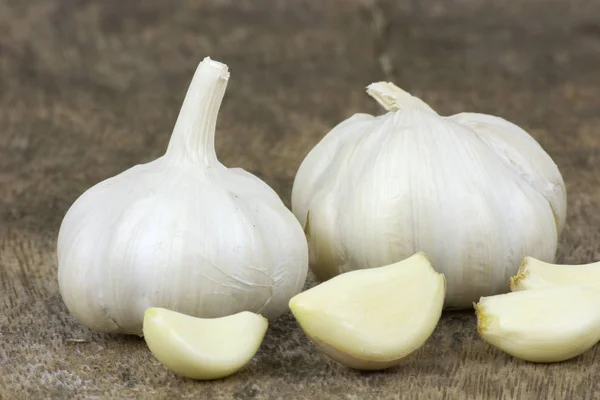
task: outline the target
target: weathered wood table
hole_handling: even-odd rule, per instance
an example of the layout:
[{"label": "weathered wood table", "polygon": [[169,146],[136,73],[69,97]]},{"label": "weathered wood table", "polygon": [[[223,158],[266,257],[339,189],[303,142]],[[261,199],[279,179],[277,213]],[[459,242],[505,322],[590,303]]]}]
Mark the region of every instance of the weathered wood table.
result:
[{"label": "weathered wood table", "polygon": [[55,246],[59,225],[68,207],[86,188],[131,166],[154,159],[164,152],[183,96],[197,63],[206,55],[229,64],[232,75],[218,124],[217,152],[224,165],[242,167],[263,178],[289,204],[293,176],[304,155],[333,125],[356,112],[380,112],[363,90],[372,81],[389,79],[424,99],[443,114],[474,110],[502,116],[527,129],[555,159],[565,178],[569,195],[568,225],[561,242],[558,261],[578,263],[600,260],[600,2],[595,0],[435,1],[174,1],[0,0],[0,399],[83,398],[326,399],[443,398],[591,398],[600,396],[600,351],[599,347],[572,361],[554,365],[536,365],[518,361],[490,347],[477,338],[473,311],[445,315],[430,341],[402,366],[380,373],[358,373],[330,361],[313,348],[289,314],[273,324],[259,353],[243,371],[227,379],[206,383],[180,379],[159,365],[140,338],[93,333],[68,314],[57,289]]}]

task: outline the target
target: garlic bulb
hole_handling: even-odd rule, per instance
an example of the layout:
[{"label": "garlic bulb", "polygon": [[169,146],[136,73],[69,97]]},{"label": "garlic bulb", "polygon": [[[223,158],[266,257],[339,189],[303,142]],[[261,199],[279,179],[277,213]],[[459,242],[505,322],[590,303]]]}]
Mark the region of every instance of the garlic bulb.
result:
[{"label": "garlic bulb", "polygon": [[250,310],[272,319],[286,311],[288,301],[303,288],[308,268],[307,244],[301,226],[272,189],[256,177],[241,169],[228,169],[217,160],[214,147],[214,135],[217,116],[229,76],[227,65],[206,58],[199,64],[184,101],[165,155],[144,165],[138,165],[89,189],[70,208],[61,225],[58,242],[59,283],[62,296],[70,312],[86,326],[99,331],[139,334],[142,330],[144,311],[150,307],[162,307],[196,317],[219,317]]},{"label": "garlic bulb", "polygon": [[467,308],[480,297],[508,291],[508,279],[517,271],[521,259],[527,255],[550,262],[554,259],[558,240],[566,215],[566,193],[563,180],[556,165],[535,140],[519,127],[501,118],[481,114],[463,113],[448,117],[441,117],[425,103],[390,83],[380,82],[369,86],[366,91],[390,112],[381,116],[358,114],[339,124],[318,143],[302,162],[294,182],[292,197],[292,210],[305,229],[309,243],[310,265],[319,279],[324,280],[351,270],[387,265],[403,259],[418,251],[424,251],[447,280],[446,308]]}]

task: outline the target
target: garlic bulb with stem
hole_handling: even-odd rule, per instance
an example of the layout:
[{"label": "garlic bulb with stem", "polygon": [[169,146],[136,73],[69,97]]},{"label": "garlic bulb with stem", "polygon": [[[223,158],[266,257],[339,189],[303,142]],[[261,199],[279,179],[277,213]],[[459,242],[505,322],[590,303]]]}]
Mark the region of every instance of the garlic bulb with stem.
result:
[{"label": "garlic bulb with stem", "polygon": [[308,266],[307,244],[302,228],[274,191],[258,178],[241,169],[224,167],[216,158],[214,139],[217,116],[229,77],[227,65],[206,58],[199,64],[187,93],[165,155],[149,163],[136,166],[89,189],[69,209],[60,228],[58,243],[59,283],[62,296],[70,312],[86,326],[97,331],[141,334],[144,310],[150,307],[160,307],[198,317],[220,317],[244,311],[254,311],[272,319],[285,312],[289,299],[301,290],[305,282]]},{"label": "garlic bulb with stem", "polygon": [[484,114],[463,113],[447,117],[440,116],[429,106],[391,83],[379,82],[369,86],[366,91],[389,112],[380,116],[357,114],[333,128],[310,152],[301,164],[293,185],[292,210],[304,228],[309,242],[310,264],[318,279],[325,280],[348,271],[391,264],[421,250],[428,254],[432,263],[447,279],[446,308],[468,308],[480,297],[509,291],[508,278],[517,271],[521,258],[528,255],[550,262],[554,260],[557,244],[566,216],[566,193],[564,183],[557,166],[536,141],[522,129],[504,119]]},{"label": "garlic bulb with stem", "polygon": [[510,287],[512,291],[526,290],[557,286],[574,285],[585,285],[600,288],[600,262],[580,265],[562,265],[547,263],[536,259],[532,257],[525,257],[522,262],[516,275],[510,278]]}]

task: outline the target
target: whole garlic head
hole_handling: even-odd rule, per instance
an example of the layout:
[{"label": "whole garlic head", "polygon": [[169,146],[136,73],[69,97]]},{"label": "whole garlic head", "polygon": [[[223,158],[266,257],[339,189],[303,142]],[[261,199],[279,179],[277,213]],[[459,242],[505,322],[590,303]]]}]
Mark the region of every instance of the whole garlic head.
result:
[{"label": "whole garlic head", "polygon": [[508,279],[516,272],[523,257],[530,256],[550,262],[554,259],[566,215],[566,194],[564,182],[555,163],[534,139],[519,127],[501,118],[483,114],[463,113],[443,118],[422,101],[390,83],[380,82],[369,86],[366,91],[390,112],[380,116],[357,114],[336,126],[310,152],[300,166],[293,186],[292,210],[305,229],[309,243],[310,265],[319,279],[325,280],[347,271],[386,265],[402,260],[419,251],[427,253],[437,271],[444,274],[447,280],[446,308],[466,308],[481,297],[508,291]]},{"label": "whole garlic head", "polygon": [[85,325],[97,331],[141,334],[145,309],[159,307],[198,317],[220,317],[250,310],[272,319],[285,312],[289,300],[303,288],[308,268],[307,244],[301,226],[272,189],[258,178],[241,169],[228,169],[217,160],[214,145],[215,124],[229,76],[227,65],[206,58],[197,68],[176,123],[166,154],[152,162],[134,167],[89,189],[70,208],[62,223],[58,241],[59,283],[62,296],[70,312]]}]

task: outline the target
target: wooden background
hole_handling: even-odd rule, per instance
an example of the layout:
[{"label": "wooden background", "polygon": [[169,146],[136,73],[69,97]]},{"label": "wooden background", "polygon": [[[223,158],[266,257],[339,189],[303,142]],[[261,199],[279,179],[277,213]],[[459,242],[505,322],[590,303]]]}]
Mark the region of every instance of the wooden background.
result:
[{"label": "wooden background", "polygon": [[55,245],[59,225],[68,207],[87,188],[134,165],[151,160],[164,153],[179,107],[197,63],[206,55],[229,64],[232,76],[218,123],[217,152],[224,165],[244,167],[270,184],[289,206],[292,178],[303,156],[333,125],[356,112],[380,112],[364,92],[366,84],[385,78],[420,96],[443,115],[473,110],[503,116],[528,130],[554,158],[564,175],[569,195],[568,224],[560,247],[559,260],[578,264],[600,259],[600,3],[596,0],[559,0],[311,1],[248,1],[0,0],[0,399],[95,398],[315,399],[454,398],[593,398],[600,394],[600,351],[599,347],[572,361],[555,365],[535,365],[515,360],[478,340],[473,312],[446,314],[430,341],[402,366],[380,373],[355,373],[327,359],[314,349],[288,314],[272,325],[258,355],[239,375],[204,384],[175,377],[153,358],[140,338],[96,334],[79,325],[67,312],[57,291]]}]

